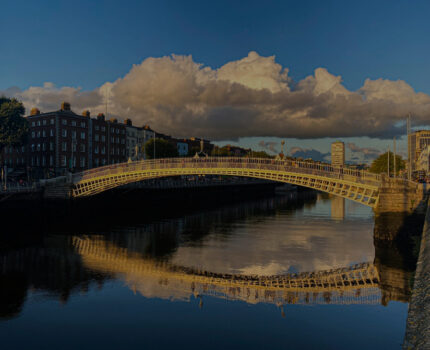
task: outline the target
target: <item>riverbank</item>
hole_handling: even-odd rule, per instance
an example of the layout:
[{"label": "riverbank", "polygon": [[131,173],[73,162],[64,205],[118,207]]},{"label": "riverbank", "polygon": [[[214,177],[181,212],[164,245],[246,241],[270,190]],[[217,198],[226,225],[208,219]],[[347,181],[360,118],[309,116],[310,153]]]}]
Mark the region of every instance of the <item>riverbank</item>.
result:
[{"label": "riverbank", "polygon": [[409,307],[405,340],[403,345],[403,349],[430,349],[430,208],[428,205],[424,225],[416,271],[415,275],[414,286],[411,301]]}]

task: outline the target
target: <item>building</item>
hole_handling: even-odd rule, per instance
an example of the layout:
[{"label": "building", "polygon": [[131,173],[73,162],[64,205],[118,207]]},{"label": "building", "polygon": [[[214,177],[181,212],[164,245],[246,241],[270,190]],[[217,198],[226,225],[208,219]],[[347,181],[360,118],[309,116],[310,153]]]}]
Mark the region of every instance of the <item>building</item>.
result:
[{"label": "building", "polygon": [[27,117],[29,122],[29,131],[27,164],[34,178],[43,178],[65,174],[66,170],[77,172],[104,165],[118,163],[126,161],[126,138],[125,125],[113,118],[108,122],[103,114],[99,114],[96,118],[90,118],[90,111],[84,111],[81,116],[73,112],[69,103],[63,102],[60,110],[52,112],[42,113],[37,109],[32,109],[31,114]]},{"label": "building", "polygon": [[415,171],[421,171],[425,173],[426,174],[428,174],[430,170],[430,146],[427,146],[421,151],[415,164]]},{"label": "building", "polygon": [[408,135],[408,161],[411,165],[411,172],[417,171],[417,161],[419,157],[421,152],[430,145],[430,130],[422,130],[414,132]]},{"label": "building", "polygon": [[345,164],[345,147],[344,143],[340,141],[336,141],[331,144],[331,165],[337,167],[343,167]]},{"label": "building", "polygon": [[126,119],[124,122],[126,126],[126,132],[127,138],[126,151],[127,159],[135,161],[136,160],[146,159],[145,148],[145,144],[157,134],[147,125],[140,127],[133,126],[131,119]]}]

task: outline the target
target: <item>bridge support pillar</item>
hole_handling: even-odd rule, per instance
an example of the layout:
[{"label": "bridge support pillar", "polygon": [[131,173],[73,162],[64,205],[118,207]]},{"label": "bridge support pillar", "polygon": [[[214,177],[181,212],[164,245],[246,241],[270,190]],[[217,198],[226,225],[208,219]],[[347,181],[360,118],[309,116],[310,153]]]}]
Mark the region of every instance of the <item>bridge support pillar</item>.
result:
[{"label": "bridge support pillar", "polygon": [[424,216],[427,205],[426,206],[427,190],[425,184],[412,182],[401,179],[390,178],[383,173],[381,176],[381,185],[379,189],[379,198],[375,210],[375,214],[386,213],[420,213]]}]

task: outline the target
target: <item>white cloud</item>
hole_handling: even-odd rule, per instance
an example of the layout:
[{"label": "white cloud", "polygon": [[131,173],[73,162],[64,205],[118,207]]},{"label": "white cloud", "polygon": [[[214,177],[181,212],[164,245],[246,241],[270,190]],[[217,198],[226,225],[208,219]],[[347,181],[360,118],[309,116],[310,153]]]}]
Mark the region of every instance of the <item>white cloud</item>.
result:
[{"label": "white cloud", "polygon": [[362,87],[356,91],[350,91],[342,85],[342,78],[329,73],[325,68],[317,68],[313,74],[294,85],[288,77],[288,70],[275,62],[275,56],[263,57],[255,52],[250,52],[247,57],[227,63],[218,69],[212,69],[194,61],[191,56],[174,55],[157,58],[149,58],[134,66],[125,76],[91,91],[73,87],[56,87],[51,83],[23,90],[11,88],[2,93],[15,96],[23,101],[27,109],[37,107],[43,111],[57,110],[63,100],[70,102],[77,113],[89,108],[93,113],[105,111],[104,105],[106,90],[109,90],[109,113],[122,119],[131,118],[135,125],[149,124],[158,131],[180,137],[201,136],[216,140],[235,139],[246,136],[268,136],[306,138],[367,136],[388,138],[405,131],[398,126],[408,113],[412,114],[416,124],[427,124],[430,119],[430,95],[417,93],[405,81],[373,80],[367,79]]}]

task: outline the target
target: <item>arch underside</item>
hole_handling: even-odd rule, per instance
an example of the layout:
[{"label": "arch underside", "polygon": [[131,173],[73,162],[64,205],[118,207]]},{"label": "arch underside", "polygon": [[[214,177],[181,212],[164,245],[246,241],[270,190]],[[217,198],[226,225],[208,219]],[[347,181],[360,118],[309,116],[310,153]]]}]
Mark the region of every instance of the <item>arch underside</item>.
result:
[{"label": "arch underside", "polygon": [[269,180],[310,188],[349,199],[374,208],[376,206],[378,198],[378,187],[367,184],[349,181],[341,176],[338,178],[331,178],[310,174],[303,174],[290,172],[259,169],[229,168],[170,168],[166,169],[148,169],[137,171],[124,171],[120,173],[101,176],[95,176],[89,179],[80,180],[73,185],[72,196],[76,198],[90,196],[127,184],[149,179],[183,175],[221,175],[238,176]]}]

